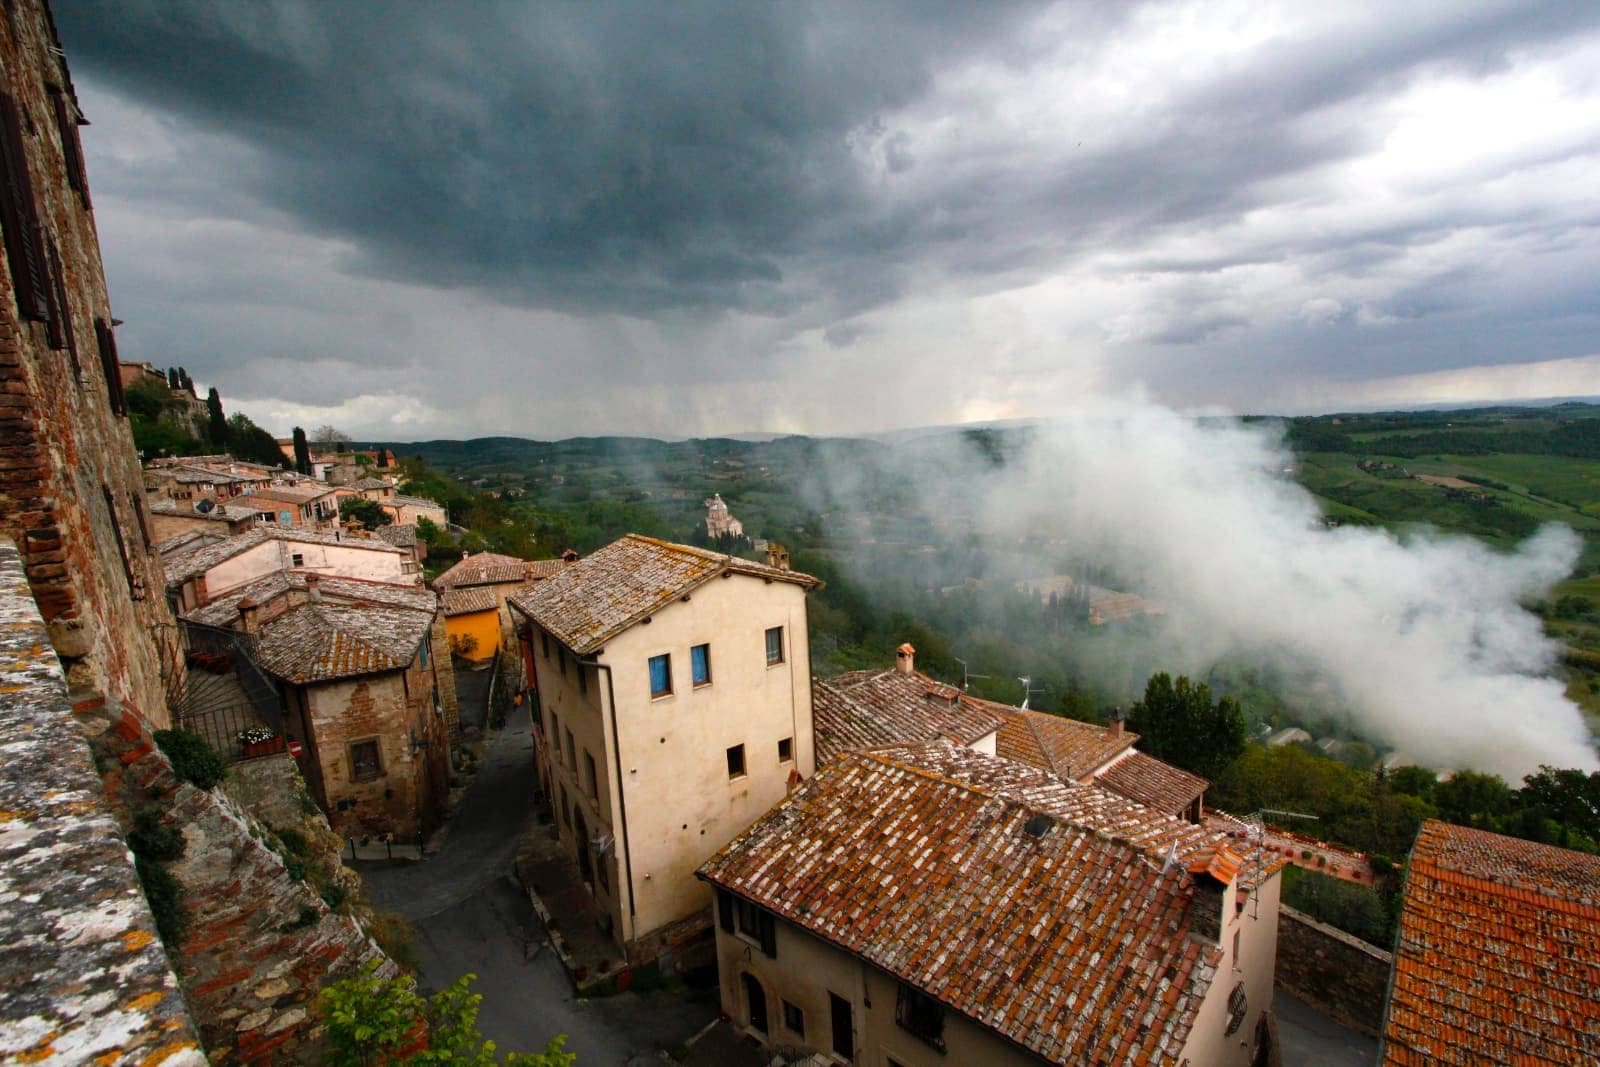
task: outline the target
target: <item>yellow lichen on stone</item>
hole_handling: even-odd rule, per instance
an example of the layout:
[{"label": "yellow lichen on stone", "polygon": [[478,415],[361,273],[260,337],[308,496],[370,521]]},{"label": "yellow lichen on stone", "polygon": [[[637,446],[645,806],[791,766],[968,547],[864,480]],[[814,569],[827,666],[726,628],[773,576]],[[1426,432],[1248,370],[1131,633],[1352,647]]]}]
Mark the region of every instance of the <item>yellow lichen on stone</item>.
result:
[{"label": "yellow lichen on stone", "polygon": [[52,1031],[47,1035],[33,1048],[22,1052],[17,1058],[18,1063],[36,1063],[44,1061],[54,1055],[56,1051],[54,1041],[58,1035],[59,1031]]},{"label": "yellow lichen on stone", "polygon": [[151,1051],[145,1058],[140,1061],[140,1067],[156,1067],[170,1059],[183,1053],[193,1051],[199,1052],[199,1047],[195,1042],[184,1041],[168,1044]]},{"label": "yellow lichen on stone", "polygon": [[159,1005],[164,998],[164,994],[160,992],[150,992],[135,998],[124,1006],[131,1011],[145,1012]]},{"label": "yellow lichen on stone", "polygon": [[154,935],[148,932],[140,930],[125,931],[121,936],[126,950],[130,952],[135,952],[139,951],[151,943],[154,939]]}]

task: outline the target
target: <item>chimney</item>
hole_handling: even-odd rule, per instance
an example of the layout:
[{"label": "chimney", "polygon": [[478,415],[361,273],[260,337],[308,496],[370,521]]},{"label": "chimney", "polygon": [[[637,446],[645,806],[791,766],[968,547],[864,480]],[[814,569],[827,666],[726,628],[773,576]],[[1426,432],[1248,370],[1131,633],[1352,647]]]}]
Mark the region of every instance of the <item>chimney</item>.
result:
[{"label": "chimney", "polygon": [[236,605],[240,623],[239,629],[246,634],[254,634],[258,631],[259,625],[258,621],[259,605],[253,599],[246,597]]},{"label": "chimney", "polygon": [[1109,730],[1111,738],[1119,738],[1124,734],[1125,716],[1120,706],[1114,706],[1111,711],[1109,722]]},{"label": "chimney", "polygon": [[768,566],[782,570],[790,570],[789,554],[786,548],[775,542],[769,542],[766,554],[766,562]]},{"label": "chimney", "polygon": [[914,662],[915,648],[909,643],[903,643],[896,651],[896,668],[898,672],[908,675],[915,673]]},{"label": "chimney", "polygon": [[580,558],[578,553],[570,548],[562,552],[560,558],[564,564],[569,564],[577,562]]},{"label": "chimney", "polygon": [[321,595],[319,585],[320,578],[318,574],[314,573],[307,573],[305,577],[307,590],[307,599],[308,603],[315,604],[321,603]]}]

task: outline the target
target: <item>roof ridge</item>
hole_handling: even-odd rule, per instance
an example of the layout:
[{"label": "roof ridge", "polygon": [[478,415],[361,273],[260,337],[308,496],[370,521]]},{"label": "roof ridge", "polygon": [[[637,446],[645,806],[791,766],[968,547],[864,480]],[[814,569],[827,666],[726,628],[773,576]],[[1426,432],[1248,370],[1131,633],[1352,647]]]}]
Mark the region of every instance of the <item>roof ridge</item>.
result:
[{"label": "roof ridge", "polygon": [[1049,765],[1051,773],[1060,778],[1065,777],[1048,745],[1031,716],[1027,715],[1027,709],[1017,709],[1021,714],[1022,721],[1034,738]]}]

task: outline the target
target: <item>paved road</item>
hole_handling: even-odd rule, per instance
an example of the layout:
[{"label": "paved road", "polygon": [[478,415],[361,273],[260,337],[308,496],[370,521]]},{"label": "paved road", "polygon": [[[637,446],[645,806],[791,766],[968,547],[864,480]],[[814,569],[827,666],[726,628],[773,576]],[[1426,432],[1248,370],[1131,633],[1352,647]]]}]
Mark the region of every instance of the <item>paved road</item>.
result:
[{"label": "paved road", "polygon": [[1303,1002],[1280,990],[1275,991],[1274,1008],[1278,1018],[1279,1036],[1282,1047],[1281,1063],[1288,1067],[1370,1067],[1378,1062],[1378,1041],[1352,1030],[1317,1012]]},{"label": "paved road", "polygon": [[377,906],[407,916],[415,932],[424,986],[435,990],[470,972],[478,976],[473,989],[484,996],[479,1019],[481,1030],[503,1050],[538,1050],[556,1033],[568,1034],[567,1050],[577,1053],[582,1066],[656,1063],[655,1050],[684,1041],[717,1016],[716,1004],[666,992],[632,993],[602,999],[578,1000],[511,870],[518,840],[530,825],[533,769],[527,710],[515,709],[504,729],[488,733],[485,759],[439,852],[418,863],[359,864]]},{"label": "paved road", "polygon": [[486,717],[489,686],[494,672],[492,666],[480,670],[466,669],[455,669],[454,675],[458,706],[459,725],[464,729],[470,726],[483,730]]}]

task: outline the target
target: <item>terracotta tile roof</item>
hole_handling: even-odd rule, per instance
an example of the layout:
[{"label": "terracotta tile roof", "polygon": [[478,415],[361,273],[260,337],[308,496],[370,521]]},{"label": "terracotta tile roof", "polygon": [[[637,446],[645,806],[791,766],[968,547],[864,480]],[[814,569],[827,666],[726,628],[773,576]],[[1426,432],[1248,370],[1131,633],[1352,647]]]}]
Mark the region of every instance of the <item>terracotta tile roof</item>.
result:
[{"label": "terracotta tile roof", "polygon": [[527,561],[515,557],[489,552],[481,552],[467,556],[435,578],[433,584],[438,589],[489,584],[522,583],[527,579]]},{"label": "terracotta tile roof", "polygon": [[153,546],[165,565],[171,560],[219,543],[227,539],[227,535],[224,531],[195,528],[183,531],[160,540]]},{"label": "terracotta tile roof", "polygon": [[820,583],[814,577],[793,571],[779,569],[690,546],[674,544],[631,533],[564,568],[560,573],[510,597],[509,601],[580,656],[598,650],[615,635],[720,574],[733,573],[792,583],[811,589]]},{"label": "terracotta tile roof", "polygon": [[412,662],[433,621],[431,613],[391,607],[354,607],[325,603],[299,607],[263,626],[258,636],[258,657],[265,670],[294,684],[309,684],[403,669]]},{"label": "terracotta tile roof", "polygon": [[310,543],[389,553],[401,553],[402,549],[370,539],[351,539],[332,533],[323,533],[287,527],[269,526],[255,529],[215,543],[206,548],[166,563],[166,580],[169,587],[197,578],[219,564],[245,551],[272,540],[300,543]]},{"label": "terracotta tile roof", "polygon": [[1390,1065],[1498,1063],[1533,1066],[1600,1063],[1600,857],[1428,820],[1420,831],[1407,872],[1382,1061]]},{"label": "terracotta tile roof", "polygon": [[[325,602],[350,606],[378,606],[403,608],[432,614],[438,609],[439,599],[433,592],[416,585],[327,576],[319,576],[319,591]],[[307,588],[306,572],[283,569],[270,574],[184,615],[188,620],[218,627],[232,627],[237,620],[239,603],[248,598],[263,606],[291,591],[305,592]]]},{"label": "terracotta tile roof", "polygon": [[233,502],[217,505],[207,512],[197,511],[191,502],[182,502],[167,500],[150,501],[149,508],[153,514],[187,517],[201,520],[222,521],[239,521],[251,518],[262,513],[262,510]]},{"label": "terracotta tile roof", "polygon": [[498,601],[494,591],[484,587],[464,587],[446,589],[440,594],[444,613],[448,617],[498,610]]},{"label": "terracotta tile roof", "polygon": [[919,672],[908,674],[892,669],[849,672],[830,679],[813,679],[813,713],[817,758],[825,763],[846,751],[902,743],[927,741],[942,737],[967,746],[998,730],[1001,720],[989,702],[976,700]]},{"label": "terracotta tile roof", "polygon": [[561,572],[569,564],[561,559],[527,560],[525,564],[527,578],[535,581],[550,578]]},{"label": "terracotta tile roof", "polygon": [[997,737],[996,750],[998,755],[1049,770],[1062,778],[1082,780],[1131,747],[1139,736],[1125,731],[1119,737],[1107,728],[1041,712],[991,705],[1004,720]]},{"label": "terracotta tile roof", "polygon": [[273,485],[259,488],[238,499],[258,498],[273,501],[279,501],[297,504],[309,503],[333,492],[333,487],[317,484],[311,485]]},{"label": "terracotta tile roof", "polygon": [[375,537],[389,544],[402,548],[412,548],[416,546],[419,540],[416,526],[411,524],[393,524],[378,527],[372,532]]},{"label": "terracotta tile roof", "polygon": [[[1079,825],[1066,815],[1080,794],[1110,796],[1016,764],[939,742],[884,751],[847,753],[813,777],[701,867],[701,876],[874,965],[1050,1062],[1061,1064],[1176,1064],[1216,972],[1221,950],[1189,937],[1191,882],[1181,866],[1153,860],[1146,849]],[[1147,812],[1149,822],[1176,822]]]},{"label": "terracotta tile roof", "polygon": [[391,506],[409,506],[443,510],[443,505],[430,499],[398,494],[378,502],[384,505]]},{"label": "terracotta tile roof", "polygon": [[1111,790],[1127,798],[1174,816],[1180,815],[1201,797],[1210,784],[1207,780],[1143,753],[1130,752],[1093,777],[1094,783]]},{"label": "terracotta tile roof", "polygon": [[350,483],[349,488],[357,490],[384,489],[393,489],[394,487],[392,483],[376,478],[368,477]]}]

